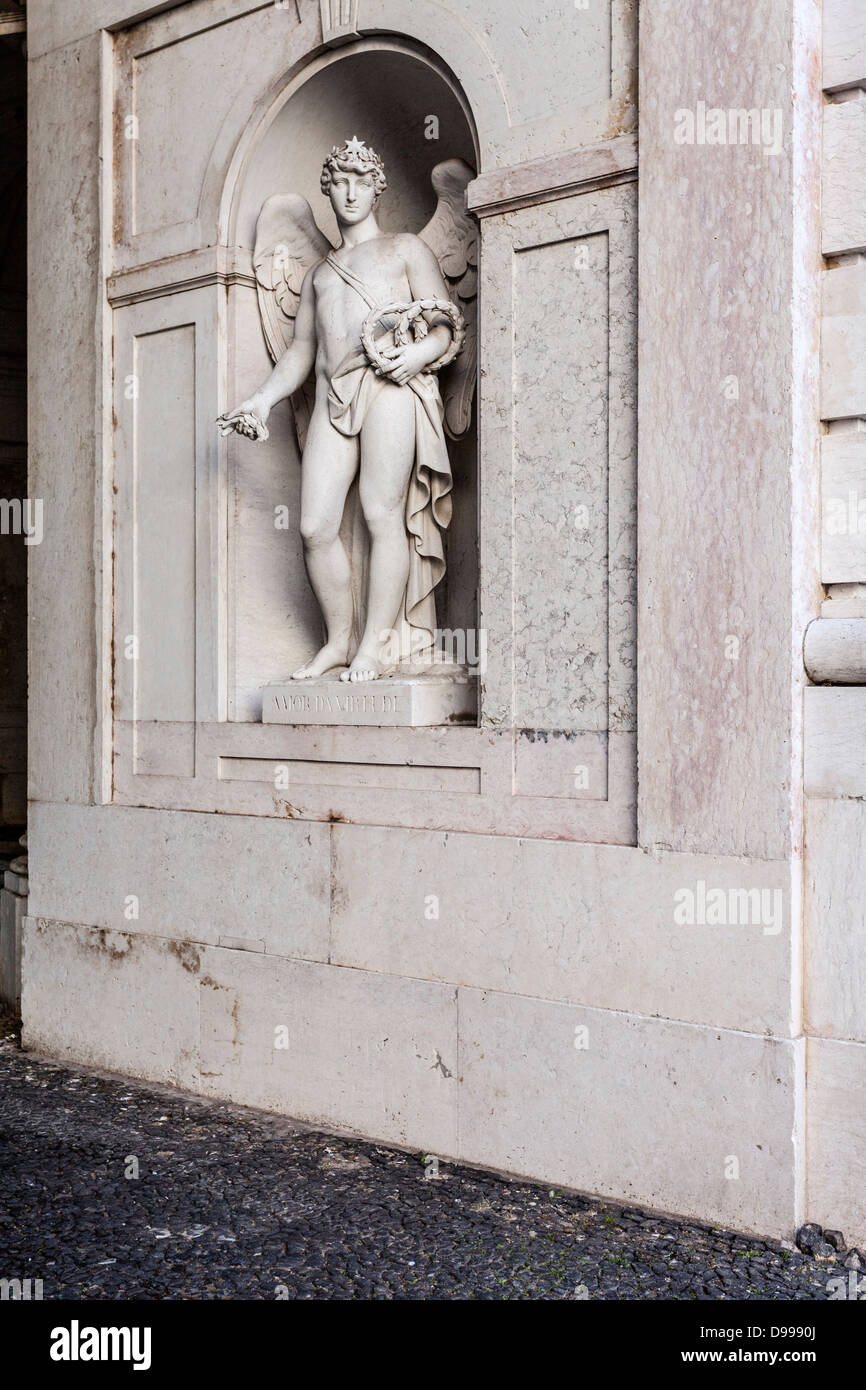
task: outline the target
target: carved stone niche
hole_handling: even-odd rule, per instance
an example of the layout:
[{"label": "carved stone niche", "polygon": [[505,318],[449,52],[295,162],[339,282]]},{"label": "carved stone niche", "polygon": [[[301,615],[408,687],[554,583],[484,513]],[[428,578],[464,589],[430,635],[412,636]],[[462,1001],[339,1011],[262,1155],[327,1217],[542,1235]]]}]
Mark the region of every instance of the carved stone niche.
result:
[{"label": "carved stone niche", "polygon": [[[331,50],[298,76],[275,102],[249,150],[234,203],[232,238],[243,254],[254,252],[258,217],[265,201],[276,194],[295,193],[306,198],[322,231],[337,246],[340,240],[331,206],[320,190],[321,163],[334,147],[356,134],[382,155],[389,184],[376,212],[383,232],[421,232],[437,208],[430,174],[444,160],[459,159],[477,170],[476,140],[466,105],[453,79],[425,52],[382,37]],[[256,444],[234,433],[228,437],[228,714],[236,722],[262,719],[262,690],[281,683],[322,645],[322,618],[307,577],[300,534],[300,462],[291,404],[282,402],[268,419],[269,438]],[[477,429],[474,420],[463,439],[448,441],[453,483],[453,515],[445,537],[446,574],[436,590],[436,625],[447,633],[467,634],[468,652],[453,651],[458,660],[478,655],[478,578]],[[268,374],[272,363],[263,333],[255,284],[243,281],[229,288],[228,398],[233,404],[249,396]],[[420,713],[417,719],[365,718],[361,705],[328,718],[328,703],[318,699],[315,718],[297,714],[287,722],[438,723],[429,695],[413,705]],[[366,687],[381,697],[395,683],[384,679]],[[349,687],[336,681],[335,697],[348,695]],[[464,717],[475,720],[474,698],[471,712],[464,706]]]}]

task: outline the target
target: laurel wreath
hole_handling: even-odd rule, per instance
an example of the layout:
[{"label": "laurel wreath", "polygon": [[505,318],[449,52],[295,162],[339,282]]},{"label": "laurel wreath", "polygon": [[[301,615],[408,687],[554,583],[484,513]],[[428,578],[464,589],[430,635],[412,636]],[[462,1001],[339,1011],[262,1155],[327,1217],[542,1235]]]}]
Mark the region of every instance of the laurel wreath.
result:
[{"label": "laurel wreath", "polygon": [[425,368],[427,372],[438,372],[451,363],[462,350],[466,336],[466,325],[462,312],[450,301],[432,298],[415,301],[408,305],[398,302],[374,308],[364,321],[361,332],[361,341],[369,362],[380,371],[387,372],[391,363],[380,354],[373,333],[374,327],[388,317],[397,315],[397,322],[394,328],[394,345],[400,347],[407,346],[412,338],[416,343],[426,337],[430,328],[423,315],[432,310],[445,315],[452,326],[452,341],[443,355]]}]

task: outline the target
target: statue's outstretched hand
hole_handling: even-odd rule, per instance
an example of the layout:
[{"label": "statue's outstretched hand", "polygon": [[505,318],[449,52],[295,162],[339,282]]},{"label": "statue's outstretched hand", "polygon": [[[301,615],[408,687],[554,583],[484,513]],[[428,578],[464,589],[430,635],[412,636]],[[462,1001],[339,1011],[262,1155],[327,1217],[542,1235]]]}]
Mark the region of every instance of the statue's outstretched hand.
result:
[{"label": "statue's outstretched hand", "polygon": [[256,442],[268,440],[269,434],[266,423],[270,410],[269,406],[257,395],[243,402],[235,409],[219,417],[216,422],[224,435],[235,431]]}]

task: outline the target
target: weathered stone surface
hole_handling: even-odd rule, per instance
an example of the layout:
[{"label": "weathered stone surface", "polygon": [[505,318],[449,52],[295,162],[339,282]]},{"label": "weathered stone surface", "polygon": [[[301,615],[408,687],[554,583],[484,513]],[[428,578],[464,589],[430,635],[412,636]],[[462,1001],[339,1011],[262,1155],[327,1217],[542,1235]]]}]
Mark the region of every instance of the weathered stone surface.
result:
[{"label": "weathered stone surface", "polygon": [[849,100],[827,104],[824,109],[822,180],[822,250],[825,257],[866,250],[866,91],[858,89]]},{"label": "weathered stone surface", "polygon": [[[48,0],[37,0],[28,10],[28,50],[32,59],[53,49],[62,47],[88,35],[92,35],[102,28],[121,24],[130,20],[130,0],[83,0],[75,6],[56,7]],[[188,0],[158,0],[159,7],[166,10],[186,4]],[[147,9],[154,9],[154,5],[147,5]]]},{"label": "weathered stone surface", "polygon": [[849,618],[839,619],[823,616],[809,625],[804,639],[804,665],[813,682],[846,685],[861,685],[866,683],[866,618]]},{"label": "weathered stone surface", "polygon": [[[124,933],[76,927],[30,918],[25,925],[24,1045],[34,1050],[178,1084],[318,1122],[610,1195],[611,1189],[668,1209],[672,1204],[720,1220],[730,1211],[746,1229],[785,1231],[794,1218],[793,1168],[783,1162],[794,1117],[794,1075],[800,1064],[798,1044],[733,1032],[387,975]],[[682,1167],[663,1160],[669,1146],[681,1143],[691,1135],[685,1187]],[[59,978],[63,983],[63,1006],[46,1008]],[[96,990],[101,1008],[88,1014],[84,1001]],[[664,1116],[666,1140],[659,1143],[659,1115]]]},{"label": "weathered stone surface", "polygon": [[862,1100],[866,1081],[866,1046],[859,1043],[810,1038],[808,1045],[807,1088],[807,1184],[806,1209],[819,1223],[842,1228],[861,1246],[866,1232],[866,1198],[860,1177],[866,1158],[866,1118]]},{"label": "weathered stone surface", "polygon": [[821,417],[826,420],[848,419],[866,417],[866,259],[860,259],[826,271],[823,277],[823,313],[821,329]]},{"label": "weathered stone surface", "polygon": [[818,798],[859,797],[866,795],[866,749],[861,736],[866,709],[866,689],[862,686],[815,686],[807,688],[805,695],[804,758],[804,780],[807,793]]},{"label": "weathered stone surface", "polygon": [[200,947],[188,942],[57,923],[31,916],[24,921],[22,983],[23,1045],[30,1050],[157,1081],[190,1087],[198,1085],[198,1012]]},{"label": "weathered stone surface", "polygon": [[[795,1043],[468,989],[460,989],[461,1158],[519,1173],[530,1171],[549,1180],[608,1195],[608,1173],[615,1172],[616,1189],[634,1201],[665,1208],[674,1203],[682,1214],[701,1211],[703,1219],[757,1231],[790,1230],[795,1220],[794,1174],[790,1154],[799,1046]],[[672,1166],[669,1155],[675,1145],[682,1161]]]},{"label": "weathered stone surface", "polygon": [[457,1112],[458,1074],[456,989],[445,985],[329,966],[275,960],[258,955],[208,948],[202,956],[200,981],[201,1077],[197,1087],[206,1093],[261,1107],[313,1124],[324,1124],[431,1152],[454,1155],[457,1150]]},{"label": "weathered stone surface", "polygon": [[866,579],[866,430],[856,430],[849,433],[824,435],[821,442],[821,495],[822,517],[821,544],[821,578],[824,583],[860,583]]},{"label": "weathered stone surface", "polygon": [[107,930],[215,944],[221,936],[261,939],[267,953],[327,960],[329,925],[329,831],[323,826],[130,808],[68,807],[37,804],[31,811],[33,889],[29,904],[32,916],[84,922]]},{"label": "weathered stone surface", "polygon": [[[515,506],[501,516],[481,509],[481,615],[488,638],[488,661],[483,683],[482,725],[593,734],[635,729],[635,362],[636,261],[634,189],[617,187],[484,219],[482,258],[493,292],[481,296],[482,437],[488,441],[485,486],[494,497],[515,492]],[[564,384],[556,385],[550,371],[548,353],[564,367]],[[584,345],[574,342],[574,323],[583,324]]]},{"label": "weathered stone surface", "polygon": [[[790,525],[808,497],[815,365],[810,362],[817,318],[817,246],[795,251],[795,219],[817,199],[818,160],[799,160],[820,139],[818,75],[794,51],[790,0],[737,7],[686,7],[664,0],[641,12],[640,144],[639,555],[639,843],[685,850],[782,857],[790,847],[789,793],[792,737],[792,588],[796,587]],[[769,113],[766,141],[741,143],[738,135],[721,143],[700,140],[699,104],[728,111],[750,105]],[[819,44],[817,8],[803,6],[797,33],[806,50]],[[689,61],[671,60],[676,22],[675,46]],[[694,117],[691,139],[682,111]],[[747,460],[746,477],[731,460]]]},{"label": "weathered stone surface", "polygon": [[[576,1003],[784,1035],[790,1030],[789,967],[789,884],[787,866],[669,854],[652,856],[610,846],[547,844],[530,840],[338,826],[334,828],[334,892],[330,959],[350,966],[415,977],[438,979]],[[725,924],[709,925],[699,906],[702,883],[704,894],[722,888]]]},{"label": "weathered stone surface", "polygon": [[30,646],[29,693],[30,798],[88,802],[93,790],[93,744],[96,719],[96,622],[94,618],[94,459],[103,444],[95,430],[95,405],[101,371],[99,314],[101,233],[99,207],[100,94],[100,37],[95,37],[30,62],[30,89],[51,92],[51,99],[29,103],[28,159],[31,194],[28,211],[31,272],[36,283],[47,255],[68,269],[63,335],[57,333],[57,306],[50,294],[33,293],[29,307],[29,493],[44,502],[45,532],[41,545],[30,547],[28,597],[31,631],[39,631],[39,642]]},{"label": "weathered stone surface", "polygon": [[806,810],[806,852],[804,894],[806,983],[805,1000],[805,1030],[820,1037],[866,1041],[866,1001],[860,983],[866,970],[866,808],[862,800],[847,799],[809,799]]},{"label": "weathered stone surface", "polygon": [[823,0],[823,85],[826,90],[834,90],[853,86],[866,80],[866,14],[859,0]]}]

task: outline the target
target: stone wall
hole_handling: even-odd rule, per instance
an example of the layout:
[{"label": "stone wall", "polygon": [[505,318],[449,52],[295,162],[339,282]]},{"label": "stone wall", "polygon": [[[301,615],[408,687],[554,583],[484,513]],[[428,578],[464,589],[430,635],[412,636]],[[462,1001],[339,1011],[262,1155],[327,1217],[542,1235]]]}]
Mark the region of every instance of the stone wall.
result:
[{"label": "stone wall", "polygon": [[[280,1111],[300,1119],[758,1232],[788,1235],[807,1212],[806,1042],[803,1013],[803,632],[818,610],[820,20],[814,0],[759,0],[736,11],[656,0],[637,11],[627,0],[505,5],[487,0],[189,1],[144,16],[125,0],[87,0],[73,8],[30,0],[31,251],[58,264],[51,279],[31,272],[31,493],[45,497],[53,532],[32,563],[30,894],[23,967],[24,1041],[34,1049]],[[307,82],[349,60],[381,64],[385,53],[396,77],[420,63],[477,163],[468,203],[481,222],[481,357],[477,499],[478,610],[489,648],[478,727],[411,729],[277,727],[256,720],[256,654],[305,624],[299,548],[286,540],[282,599],[273,597],[281,562],[262,520],[296,485],[284,422],[257,478],[241,441],[220,442],[212,421],[256,379],[265,356],[255,312],[248,210],[275,149],[267,140]],[[815,1068],[813,1146],[837,1082]],[[847,1231],[861,1219],[853,1203],[808,1212]],[[64,339],[52,331],[58,282],[64,285]],[[707,111],[724,113],[724,139],[707,139]],[[404,140],[421,138],[403,89]],[[326,111],[304,128],[330,146]],[[289,769],[288,790],[275,791],[274,766]]]},{"label": "stone wall", "polygon": [[859,1177],[866,1152],[863,1089],[866,1078],[866,1015],[863,1008],[864,798],[866,794],[866,565],[862,548],[866,525],[866,286],[866,12],[850,0],[824,0],[822,203],[823,295],[821,333],[821,576],[827,595],[806,634],[805,657],[814,684],[806,691],[805,785],[806,789],[806,980],[804,1028],[808,1036],[808,1209],[816,1221],[830,1228],[837,1217],[858,1233],[866,1231],[866,1206]]}]

